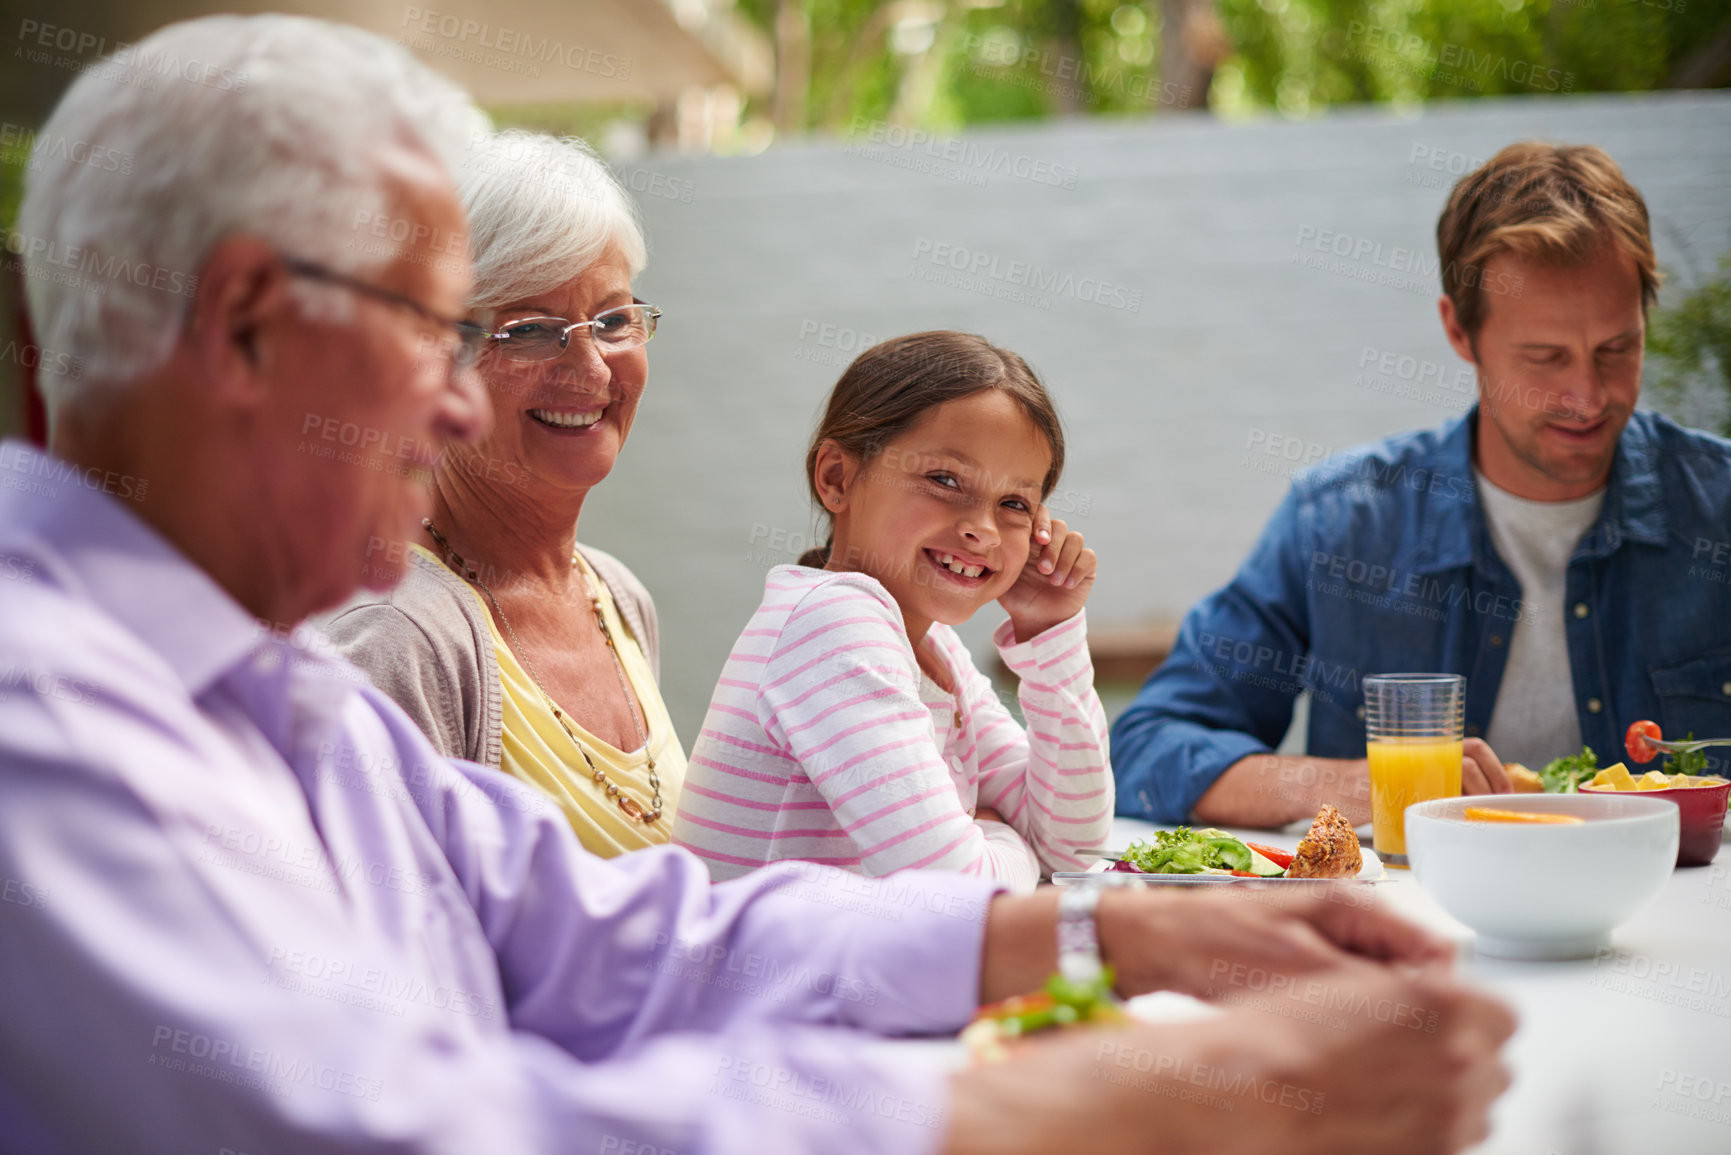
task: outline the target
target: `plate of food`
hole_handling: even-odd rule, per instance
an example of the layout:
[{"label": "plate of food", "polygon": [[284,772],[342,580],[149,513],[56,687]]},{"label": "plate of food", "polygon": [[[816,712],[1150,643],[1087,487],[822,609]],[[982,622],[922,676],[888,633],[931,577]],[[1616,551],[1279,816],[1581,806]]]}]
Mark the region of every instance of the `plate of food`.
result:
[{"label": "plate of food", "polygon": [[[1635,763],[1648,763],[1662,752],[1668,756],[1664,770],[1643,775],[1648,784],[1640,789],[1655,790],[1671,786],[1698,785],[1703,782],[1716,783],[1720,778],[1709,775],[1710,759],[1703,751],[1706,747],[1731,744],[1731,740],[1719,739],[1695,740],[1692,732],[1682,741],[1664,742],[1659,724],[1648,720],[1639,720],[1630,725],[1625,736],[1625,750]],[[1599,767],[1595,750],[1584,746],[1580,753],[1553,759],[1536,772],[1519,763],[1505,764],[1515,793],[1575,793],[1594,780],[1623,767],[1621,762],[1605,768]],[[1668,784],[1659,784],[1660,776],[1668,779]]]},{"label": "plate of food", "polygon": [[959,1037],[976,1063],[1000,1062],[1010,1057],[1030,1035],[1076,1026],[1112,1026],[1125,1023],[1129,1019],[1112,990],[1112,974],[1108,967],[1095,982],[1075,983],[1056,973],[1042,990],[1028,995],[1018,996],[979,1008],[969,1025]]},{"label": "plate of food", "polygon": [[1106,864],[1095,872],[1054,872],[1052,882],[1065,886],[1103,871],[1124,872],[1144,883],[1162,885],[1205,885],[1225,883],[1336,880],[1373,882],[1386,880],[1387,872],[1371,848],[1362,846],[1353,827],[1334,805],[1325,803],[1294,851],[1243,840],[1222,830],[1181,828],[1157,833],[1151,842],[1138,840],[1123,850],[1101,855]]}]

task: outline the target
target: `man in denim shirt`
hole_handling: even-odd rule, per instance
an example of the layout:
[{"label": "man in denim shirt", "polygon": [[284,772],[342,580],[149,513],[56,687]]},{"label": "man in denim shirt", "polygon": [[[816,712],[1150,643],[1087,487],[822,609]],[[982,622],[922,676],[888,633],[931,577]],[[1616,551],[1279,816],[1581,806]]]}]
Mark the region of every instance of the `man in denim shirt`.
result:
[{"label": "man in denim shirt", "polygon": [[[1513,144],[1457,185],[1438,224],[1442,321],[1452,347],[1476,368],[1479,404],[1443,429],[1406,434],[1346,453],[1299,476],[1236,577],[1186,616],[1173,652],[1114,725],[1111,738],[1121,812],[1160,821],[1272,826],[1308,816],[1333,801],[1357,824],[1370,821],[1361,678],[1383,672],[1432,671],[1466,675],[1464,792],[1508,791],[1504,759],[1541,763],[1590,745],[1603,763],[1619,760],[1628,724],[1652,718],[1669,737],[1731,735],[1731,442],[1637,412],[1646,314],[1658,284],[1645,204],[1612,160],[1597,147]],[[1307,757],[1273,755],[1304,690],[1310,692]]]}]

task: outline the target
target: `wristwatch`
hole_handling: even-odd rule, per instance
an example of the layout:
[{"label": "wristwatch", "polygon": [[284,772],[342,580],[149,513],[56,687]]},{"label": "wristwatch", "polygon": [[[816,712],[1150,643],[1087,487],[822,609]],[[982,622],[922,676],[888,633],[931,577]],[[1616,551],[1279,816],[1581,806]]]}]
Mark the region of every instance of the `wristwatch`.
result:
[{"label": "wristwatch", "polygon": [[1103,974],[1104,967],[1099,949],[1096,914],[1101,893],[1105,888],[1133,882],[1128,876],[1114,877],[1108,872],[1060,889],[1058,904],[1057,936],[1059,972],[1068,981],[1085,984],[1097,983]]}]

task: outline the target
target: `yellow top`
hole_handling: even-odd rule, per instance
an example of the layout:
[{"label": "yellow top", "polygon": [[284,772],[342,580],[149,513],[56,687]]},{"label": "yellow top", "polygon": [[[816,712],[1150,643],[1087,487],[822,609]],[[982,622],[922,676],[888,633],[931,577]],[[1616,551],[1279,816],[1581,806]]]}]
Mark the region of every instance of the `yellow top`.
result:
[{"label": "yellow top", "polygon": [[[644,654],[622,620],[608,588],[578,554],[574,559],[593,589],[599,591],[603,616],[617,644],[616,651],[643,714],[661,788],[662,816],[652,824],[630,817],[593,777],[583,753],[626,795],[635,799],[648,812],[654,794],[649,785],[645,750],[625,752],[594,736],[566,711],[577,742],[555,716],[534,681],[510,649],[481,591],[469,586],[489,625],[502,684],[501,770],[544,791],[559,804],[584,847],[603,858],[668,842],[686,767],[686,759]],[[596,670],[609,685],[617,686],[617,668]],[[423,555],[444,562],[418,544]]]}]

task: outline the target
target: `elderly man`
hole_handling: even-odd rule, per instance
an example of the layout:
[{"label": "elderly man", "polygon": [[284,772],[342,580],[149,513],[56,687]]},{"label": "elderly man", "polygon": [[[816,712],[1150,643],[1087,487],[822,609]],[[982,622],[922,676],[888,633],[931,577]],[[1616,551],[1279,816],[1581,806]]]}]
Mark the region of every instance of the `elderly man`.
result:
[{"label": "elderly man", "polygon": [[[516,1152],[1071,1151],[1080,1134],[1127,1152],[1160,1140],[1212,1151],[1454,1151],[1484,1134],[1487,1109],[1507,1080],[1494,1056],[1513,1027],[1506,1012],[1438,972],[1439,942],[1342,896],[1259,903],[1216,896],[1076,892],[1007,898],[977,879],[918,873],[869,882],[794,863],[711,889],[699,861],[675,849],[596,860],[539,794],[487,768],[442,760],[403,712],[344,665],[261,623],[295,623],[365,581],[384,584],[428,501],[423,474],[443,438],[474,438],[489,419],[456,314],[468,284],[463,221],[447,172],[475,123],[468,102],[391,45],[354,31],[286,17],[214,18],[171,27],[78,79],[43,131],[129,152],[131,177],[52,161],[33,173],[20,220],[31,316],[45,345],[77,351],[84,379],[46,379],[52,454],[8,442],[0,459],[0,551],[10,576],[0,617],[0,1151],[384,1151]],[[1236,967],[1310,987],[1344,1011],[1329,1029],[1242,1009],[1182,1027],[1064,1038],[1008,1064],[954,1075],[867,1044],[868,1036],[954,1031],[978,1002],[1034,988],[1057,966],[1060,922],[1072,973],[1112,962],[1120,991],[1228,989]],[[400,221],[395,248],[355,247],[352,222]],[[1198,1082],[1232,1090],[1178,1096]]]},{"label": "elderly man", "polygon": [[[1731,619],[1721,573],[1701,560],[1731,541],[1731,443],[1637,411],[1647,310],[1659,286],[1645,202],[1602,149],[1523,142],[1506,148],[1456,185],[1437,226],[1444,335],[1477,375],[1479,404],[1444,429],[1402,435],[1349,452],[1300,476],[1235,578],[1188,614],[1173,653],[1117,721],[1111,734],[1120,811],[1161,820],[1275,826],[1335,801],[1358,822],[1370,821],[1361,677],[1420,670],[1466,674],[1464,792],[1509,791],[1504,760],[1540,765],[1589,745],[1605,765],[1619,758],[1630,723],[1654,719],[1670,737],[1731,731]],[[1311,691],[1306,757],[1274,755],[1302,691]]]}]

